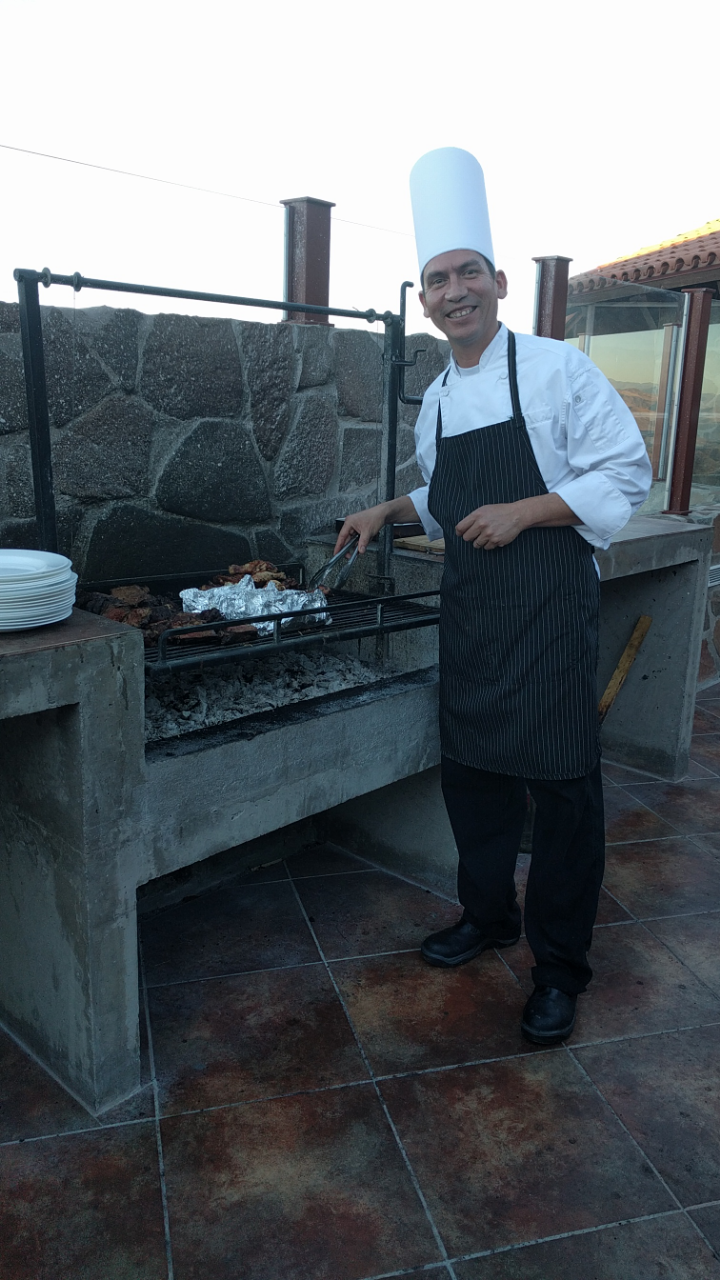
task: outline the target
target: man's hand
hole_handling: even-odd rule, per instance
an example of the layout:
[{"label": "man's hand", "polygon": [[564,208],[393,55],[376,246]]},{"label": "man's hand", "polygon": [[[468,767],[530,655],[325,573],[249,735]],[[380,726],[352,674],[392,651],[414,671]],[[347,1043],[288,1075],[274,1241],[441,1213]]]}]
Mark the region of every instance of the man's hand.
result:
[{"label": "man's hand", "polygon": [[335,553],[339,552],[355,535],[359,535],[358,551],[362,555],[366,550],[368,544],[386,524],[418,521],[418,515],[410,498],[406,496],[402,496],[346,517],[335,544]]},{"label": "man's hand", "polygon": [[335,553],[339,552],[355,535],[359,535],[358,552],[363,555],[369,543],[386,523],[385,514],[386,504],[381,504],[346,517],[335,544]]},{"label": "man's hand", "polygon": [[513,503],[485,505],[466,516],[456,527],[456,533],[467,542],[472,542],[476,549],[490,550],[510,544],[524,529],[531,527],[559,527],[581,523],[578,517],[559,495],[551,493],[519,500]]}]

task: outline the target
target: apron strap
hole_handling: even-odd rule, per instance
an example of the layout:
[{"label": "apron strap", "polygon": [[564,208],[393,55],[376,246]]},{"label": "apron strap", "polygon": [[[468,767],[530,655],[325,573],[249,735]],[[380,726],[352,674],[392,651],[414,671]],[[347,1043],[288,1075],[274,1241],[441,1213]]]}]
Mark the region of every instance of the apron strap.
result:
[{"label": "apron strap", "polygon": [[[442,437],[442,423],[441,402],[439,398],[436,425],[436,456],[439,450]],[[450,370],[449,366],[442,381],[442,387],[444,388],[447,382]]]},{"label": "apron strap", "polygon": [[521,430],[524,423],[520,402],[517,378],[516,355],[516,341],[514,332],[508,330],[508,363],[509,383],[514,421]]}]

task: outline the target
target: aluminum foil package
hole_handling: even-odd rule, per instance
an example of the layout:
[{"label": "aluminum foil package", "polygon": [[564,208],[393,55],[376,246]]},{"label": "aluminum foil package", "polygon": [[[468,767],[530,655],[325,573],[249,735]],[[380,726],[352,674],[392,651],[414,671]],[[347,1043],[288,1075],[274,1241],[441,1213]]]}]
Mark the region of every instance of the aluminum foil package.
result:
[{"label": "aluminum foil package", "polygon": [[[218,609],[228,621],[239,621],[260,616],[272,616],[295,610],[308,611],[307,621],[322,625],[330,623],[331,619],[329,613],[313,613],[312,610],[326,607],[326,598],[321,591],[288,590],[280,591],[272,581],[262,588],[256,587],[250,575],[246,575],[238,584],[229,584],[207,590],[187,589],[180,592],[184,610],[188,612],[195,612],[213,608]],[[306,624],[306,619],[291,618],[281,621],[282,629],[291,629]],[[273,631],[273,623],[255,622],[259,635],[270,635]]]}]

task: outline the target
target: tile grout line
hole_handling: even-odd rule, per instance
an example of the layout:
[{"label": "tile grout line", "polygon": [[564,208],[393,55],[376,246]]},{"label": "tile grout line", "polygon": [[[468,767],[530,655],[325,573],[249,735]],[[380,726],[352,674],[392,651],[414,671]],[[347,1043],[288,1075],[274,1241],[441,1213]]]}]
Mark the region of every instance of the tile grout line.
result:
[{"label": "tile grout line", "polygon": [[153,1042],[143,956],[142,942],[139,938],[139,955],[148,1048],[148,1055],[153,1097],[156,1145],[157,1149],[165,1244],[167,1267],[167,1280],[174,1280],[174,1272],[165,1169],[160,1119],[159,1095],[158,1091]]},{"label": "tile grout line", "polygon": [[458,1280],[448,1258],[448,1253],[443,1240],[436,1226],[420,1184],[382,1094],[374,1073],[350,1014],[348,1008],[328,962],[325,958],[324,953],[286,862],[285,866],[302,913],[342,1008],[364,1064],[386,1120],[409,1175],[414,1189],[422,1207],[449,1276],[453,1280]]},{"label": "tile grout line", "polygon": [[[452,1262],[467,1261],[519,1251],[560,1240],[595,1234],[623,1226],[643,1222],[654,1221],[683,1214],[683,1209],[671,1209],[652,1214],[638,1215],[592,1226],[546,1236],[502,1246],[496,1248],[458,1255],[452,1258]],[[375,1280],[374,1276],[368,1280]]]},{"label": "tile grout line", "polygon": [[590,1074],[576,1056],[573,1050],[566,1044],[564,1049],[576,1067],[589,1083],[597,1095],[615,1118],[630,1140],[662,1185],[695,1233],[699,1235],[709,1249],[713,1257],[718,1258],[718,1254],[704,1233],[672,1190],[644,1149],[599,1087],[592,1078]]}]

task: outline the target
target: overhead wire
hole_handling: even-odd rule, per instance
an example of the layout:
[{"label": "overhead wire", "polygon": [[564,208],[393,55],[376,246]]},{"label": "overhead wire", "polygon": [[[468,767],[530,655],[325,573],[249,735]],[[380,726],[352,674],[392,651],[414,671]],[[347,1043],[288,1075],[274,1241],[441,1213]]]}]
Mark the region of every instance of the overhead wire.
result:
[{"label": "overhead wire", "polygon": [[[276,203],[214,189],[206,188],[190,184],[94,163],[20,147],[0,142],[0,149],[74,165],[104,172],[200,193],[259,205],[277,210],[280,206]],[[411,233],[351,220],[331,215],[333,221],[400,236],[412,238]]]}]

